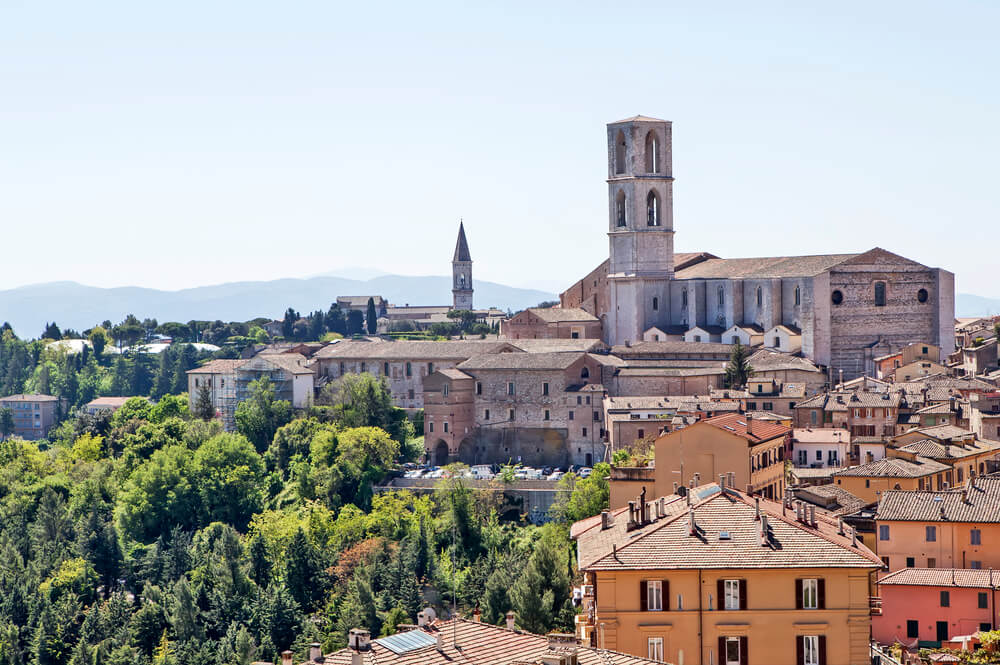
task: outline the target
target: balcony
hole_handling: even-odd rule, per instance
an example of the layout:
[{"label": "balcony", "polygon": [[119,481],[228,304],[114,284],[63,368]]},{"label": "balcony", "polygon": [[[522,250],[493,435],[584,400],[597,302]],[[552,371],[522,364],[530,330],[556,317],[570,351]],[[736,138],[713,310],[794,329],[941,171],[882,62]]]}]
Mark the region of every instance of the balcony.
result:
[{"label": "balcony", "polygon": [[881,597],[870,597],[869,601],[870,611],[870,616],[882,616],[882,601]]}]

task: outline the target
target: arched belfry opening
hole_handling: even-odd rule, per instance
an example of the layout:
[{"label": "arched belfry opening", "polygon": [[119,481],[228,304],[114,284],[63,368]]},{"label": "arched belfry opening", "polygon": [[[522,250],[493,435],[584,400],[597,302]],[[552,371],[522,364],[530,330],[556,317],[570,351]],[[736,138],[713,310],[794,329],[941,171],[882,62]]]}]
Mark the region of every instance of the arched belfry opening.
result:
[{"label": "arched belfry opening", "polygon": [[622,174],[626,173],[626,141],[624,132],[619,130],[615,139],[615,174]]},{"label": "arched belfry opening", "polygon": [[645,147],[646,172],[652,174],[657,174],[661,173],[661,169],[660,165],[661,161],[661,149],[659,137],[655,131],[651,130],[646,134]]},{"label": "arched belfry opening", "polygon": [[619,190],[616,196],[615,203],[615,211],[616,227],[625,227],[627,224],[627,203],[624,191]]},{"label": "arched belfry opening", "polygon": [[661,226],[661,207],[659,197],[655,191],[650,191],[647,196],[647,226]]}]

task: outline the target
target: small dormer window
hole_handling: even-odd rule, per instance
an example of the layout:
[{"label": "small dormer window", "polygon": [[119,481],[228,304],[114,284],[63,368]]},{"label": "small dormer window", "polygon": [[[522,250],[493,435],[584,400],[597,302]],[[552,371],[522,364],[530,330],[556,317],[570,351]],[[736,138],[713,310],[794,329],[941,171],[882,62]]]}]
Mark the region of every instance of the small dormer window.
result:
[{"label": "small dormer window", "polygon": [[731,533],[728,531],[721,531],[719,534],[719,540],[722,541],[727,541],[731,540]]}]

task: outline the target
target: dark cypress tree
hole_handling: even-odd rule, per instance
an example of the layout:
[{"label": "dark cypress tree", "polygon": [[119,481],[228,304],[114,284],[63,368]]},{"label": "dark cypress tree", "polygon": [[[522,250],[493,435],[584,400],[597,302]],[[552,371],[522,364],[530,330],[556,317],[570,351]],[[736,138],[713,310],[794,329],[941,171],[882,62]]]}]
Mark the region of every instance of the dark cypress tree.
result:
[{"label": "dark cypress tree", "polygon": [[745,347],[737,340],[736,344],[733,346],[729,362],[726,368],[726,383],[731,388],[739,388],[744,386],[750,377],[753,371],[748,359],[750,354],[749,349]]},{"label": "dark cypress tree", "polygon": [[194,416],[207,422],[215,417],[215,410],[208,387],[203,385],[199,387],[197,398],[194,409]]},{"label": "dark cypress tree", "polygon": [[157,400],[170,392],[174,381],[174,346],[163,350],[159,355],[159,361],[154,380],[151,396]]},{"label": "dark cypress tree", "polygon": [[368,335],[374,335],[377,330],[377,315],[373,297],[369,297],[367,305],[366,318],[366,324]]},{"label": "dark cypress tree", "polygon": [[290,543],[286,551],[286,562],[285,579],[288,590],[302,609],[307,612],[312,610],[317,602],[322,596],[324,589],[322,568],[319,563],[317,553],[300,527]]}]

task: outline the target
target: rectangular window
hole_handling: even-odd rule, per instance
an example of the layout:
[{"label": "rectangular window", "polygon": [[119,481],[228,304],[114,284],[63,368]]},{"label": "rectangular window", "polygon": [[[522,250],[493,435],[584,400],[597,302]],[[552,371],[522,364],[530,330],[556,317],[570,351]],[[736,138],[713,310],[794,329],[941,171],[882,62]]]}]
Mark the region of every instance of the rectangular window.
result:
[{"label": "rectangular window", "polygon": [[981,623],[980,622],[979,627],[980,632],[988,632],[992,630],[992,626],[991,623]]},{"label": "rectangular window", "polygon": [[390,374],[390,366],[388,362],[387,361],[384,365],[383,370],[384,376],[388,377]]},{"label": "rectangular window", "polygon": [[644,429],[640,428],[637,431],[637,439],[644,439]]},{"label": "rectangular window", "polygon": [[432,433],[434,432],[434,424],[433,422],[429,422],[428,424],[429,428],[429,432]]},{"label": "rectangular window", "polygon": [[582,396],[577,395],[576,401],[577,405],[581,405],[582,403]]},{"label": "rectangular window", "polygon": [[412,366],[410,362],[407,362],[405,367],[405,371],[406,377],[412,377]]},{"label": "rectangular window", "polygon": [[819,609],[818,595],[819,579],[804,579],[802,582],[802,605],[803,609]]},{"label": "rectangular window", "polygon": [[585,437],[587,436],[588,431],[586,427],[583,427],[582,430],[582,436]]},{"label": "rectangular window", "polygon": [[482,395],[482,383],[480,382],[476,382],[476,394],[478,395]]},{"label": "rectangular window", "polygon": [[907,638],[919,638],[919,624],[917,620],[906,620]]},{"label": "rectangular window", "polygon": [[930,525],[925,527],[925,536],[926,542],[936,542],[936,526]]},{"label": "rectangular window", "polygon": [[443,396],[446,397],[449,395],[449,387],[446,383],[443,387]]},{"label": "rectangular window", "polygon": [[445,422],[444,425],[444,433],[448,433],[449,431],[449,426],[448,422]]},{"label": "rectangular window", "polygon": [[511,396],[515,395],[515,386],[514,382],[508,382],[507,387],[507,393],[510,397]]},{"label": "rectangular window", "polygon": [[736,637],[727,637],[725,640],[725,658],[724,665],[741,665],[740,642],[740,638]]},{"label": "rectangular window", "polygon": [[905,562],[905,567],[910,568],[911,568],[915,567],[915,561],[914,557],[906,557]]},{"label": "rectangular window", "polygon": [[574,413],[573,411],[569,411],[569,420],[574,420]]},{"label": "rectangular window", "polygon": [[740,610],[740,580],[725,580],[724,585],[724,610]]},{"label": "rectangular window", "polygon": [[488,409],[486,409],[484,414],[484,418],[487,423],[490,419],[490,410]]},{"label": "rectangular window", "polygon": [[762,406],[765,411],[769,411],[773,410],[773,403],[771,402],[764,402]]},{"label": "rectangular window", "polygon": [[515,411],[512,407],[510,410],[509,408],[509,420],[514,422],[515,418]]},{"label": "rectangular window", "polygon": [[936,566],[936,558],[934,557],[928,557],[927,562],[927,567],[930,568],[935,568]]},{"label": "rectangular window", "polygon": [[365,362],[361,362],[360,365],[360,369],[359,373],[365,373],[366,371],[366,364]]},{"label": "rectangular window", "polygon": [[601,413],[598,411],[594,411],[593,414],[593,421],[596,422],[600,422],[601,418]]},{"label": "rectangular window", "polygon": [[890,538],[890,529],[889,525],[879,525],[879,541],[888,541]]},{"label": "rectangular window", "polygon": [[648,640],[648,659],[659,662],[663,661],[663,637],[650,637]]},{"label": "rectangular window", "polygon": [[970,560],[969,564],[969,568],[972,569],[980,569],[982,568],[982,564],[981,560]]},{"label": "rectangular window", "polygon": [[981,545],[981,529],[971,529],[970,534],[970,544],[975,545]]},{"label": "rectangular window", "polygon": [[434,371],[434,366],[433,362],[429,362],[427,365],[427,374],[429,375],[433,373]]},{"label": "rectangular window", "polygon": [[549,383],[544,381],[543,386],[543,396],[548,396],[549,394]]},{"label": "rectangular window", "polygon": [[940,591],[940,607],[950,607],[950,591]]},{"label": "rectangular window", "polygon": [[988,594],[985,592],[978,592],[978,608],[983,609],[988,608]]},{"label": "rectangular window", "polygon": [[820,665],[820,653],[819,636],[808,635],[802,636],[803,648],[803,665]]},{"label": "rectangular window", "polygon": [[663,611],[662,602],[662,581],[658,580],[652,580],[646,582],[647,608],[648,611]]},{"label": "rectangular window", "polygon": [[544,420],[546,421],[550,420],[550,412],[549,410],[545,410],[544,413]]}]

